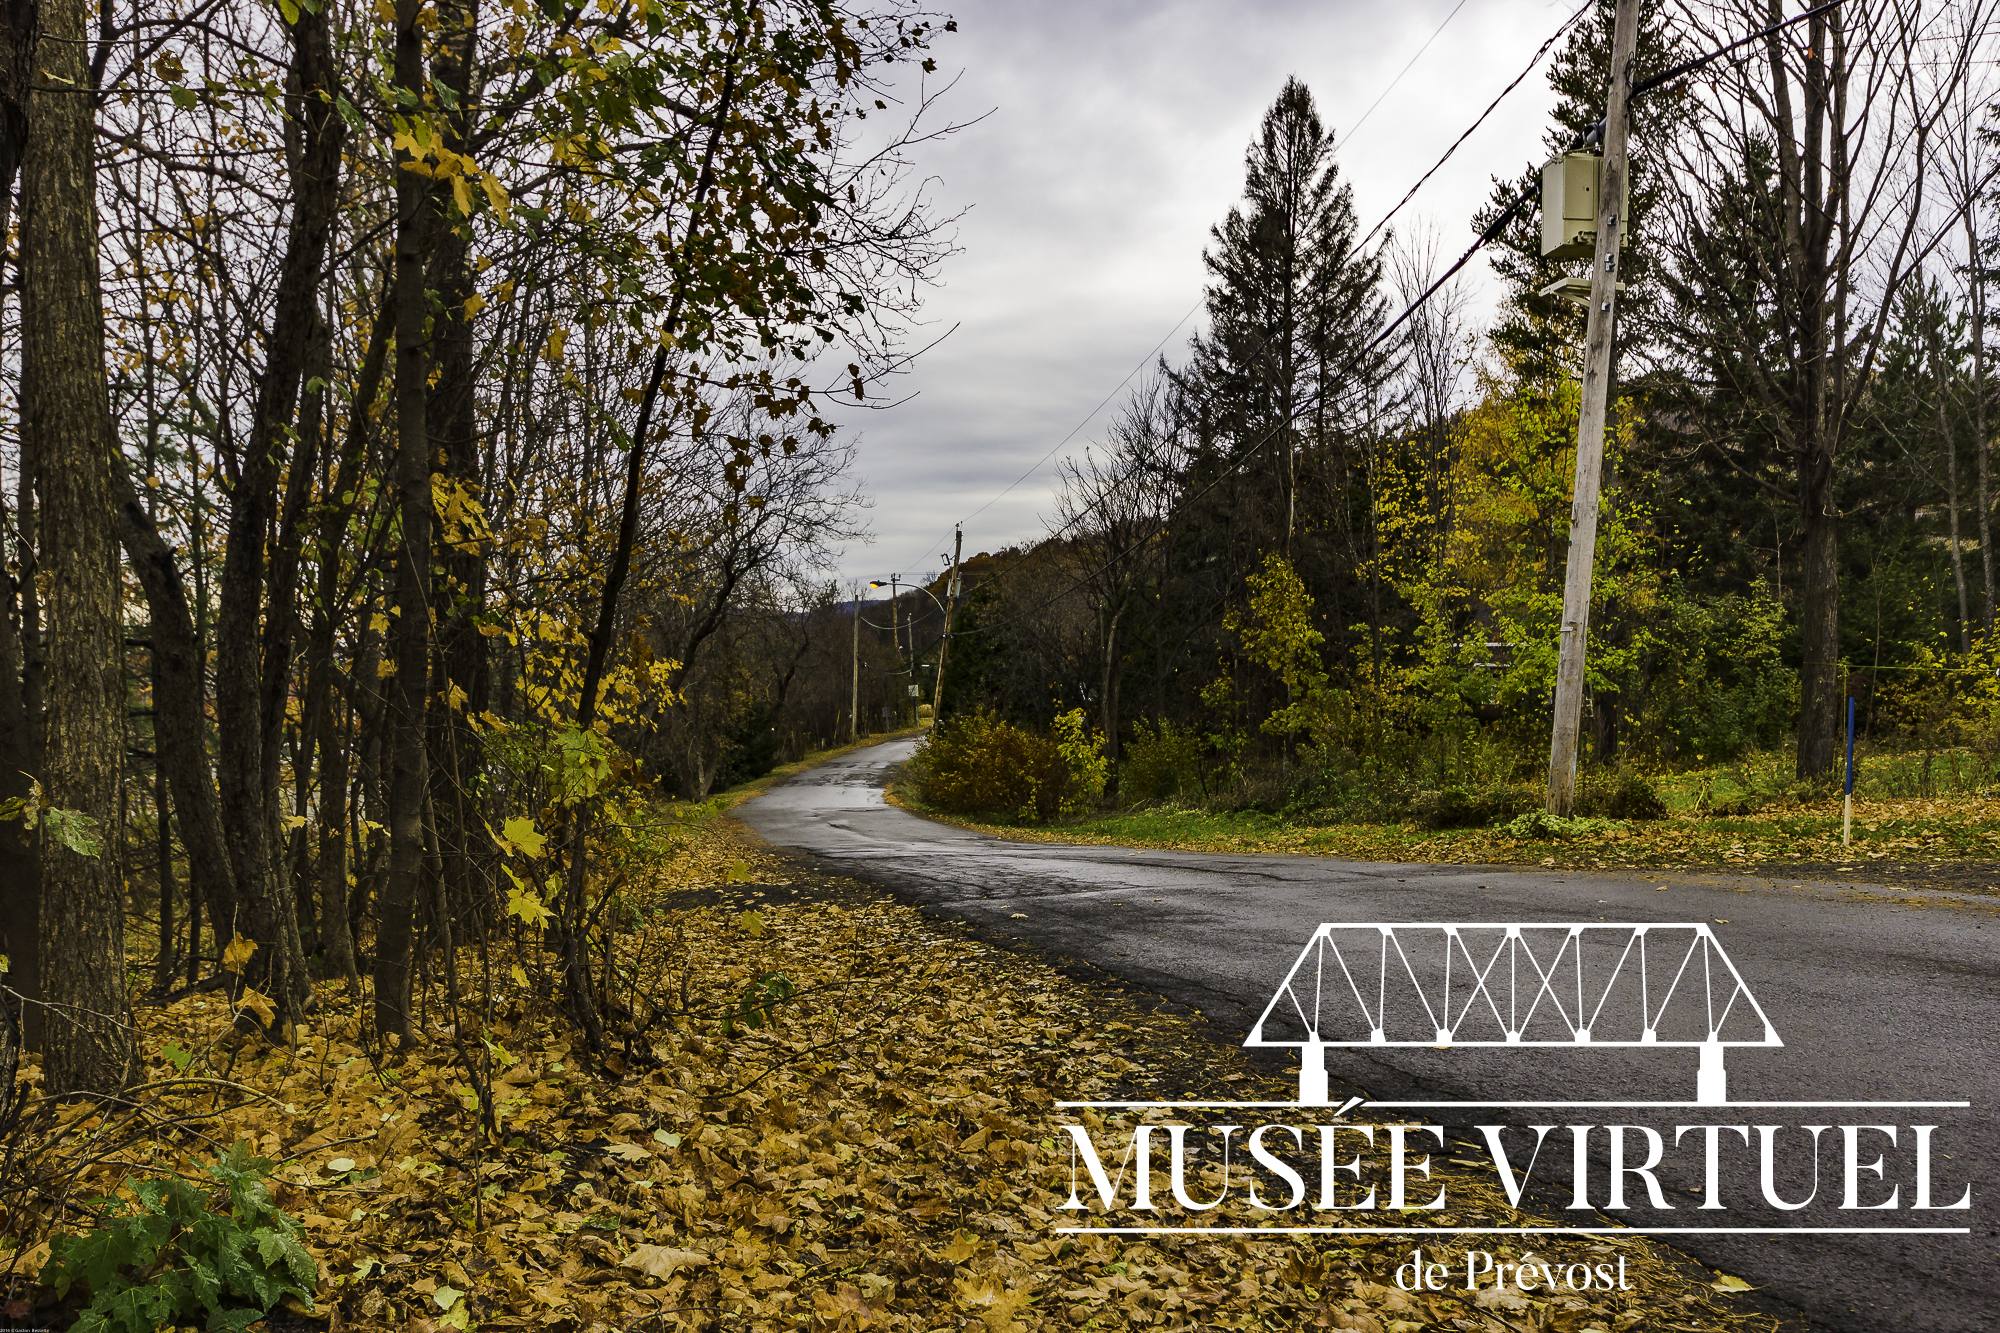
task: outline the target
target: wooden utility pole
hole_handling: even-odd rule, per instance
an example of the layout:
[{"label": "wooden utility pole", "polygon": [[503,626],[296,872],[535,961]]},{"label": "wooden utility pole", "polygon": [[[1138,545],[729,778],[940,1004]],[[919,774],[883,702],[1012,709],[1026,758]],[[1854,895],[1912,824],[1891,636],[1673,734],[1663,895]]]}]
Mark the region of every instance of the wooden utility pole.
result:
[{"label": "wooden utility pole", "polygon": [[[892,657],[896,660],[901,660],[900,626],[898,612],[899,588],[899,574],[892,574],[891,585],[892,595],[891,602],[892,624]],[[899,721],[901,705],[899,699],[895,707],[894,718]],[[914,662],[909,673],[914,680]]]},{"label": "wooden utility pole", "polygon": [[933,696],[933,727],[941,718],[942,691],[947,653],[950,639],[959,580],[959,569],[962,550],[962,528],[955,528],[954,548],[945,601],[944,635],[939,647],[939,658]]},{"label": "wooden utility pole", "polygon": [[852,607],[852,639],[851,652],[852,674],[850,716],[850,742],[858,741],[858,701],[859,665],[858,661],[859,597],[860,586],[857,581],[853,592]]},{"label": "wooden utility pole", "polygon": [[1613,368],[1617,264],[1626,219],[1619,216],[1628,196],[1627,128],[1630,75],[1638,24],[1638,0],[1618,0],[1615,14],[1610,77],[1604,126],[1604,159],[1598,201],[1598,228],[1588,311],[1573,501],[1564,593],[1546,810],[1552,815],[1568,817],[1574,804],[1581,705],[1583,700],[1593,568],[1603,464],[1603,440]]}]

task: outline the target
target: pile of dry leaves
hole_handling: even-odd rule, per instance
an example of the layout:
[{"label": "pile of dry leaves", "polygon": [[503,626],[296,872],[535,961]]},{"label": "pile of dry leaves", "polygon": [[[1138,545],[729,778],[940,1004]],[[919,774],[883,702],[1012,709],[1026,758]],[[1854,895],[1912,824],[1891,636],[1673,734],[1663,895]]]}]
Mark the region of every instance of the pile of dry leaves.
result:
[{"label": "pile of dry leaves", "polygon": [[[50,1229],[87,1230],[94,1198],[146,1173],[188,1173],[240,1138],[277,1163],[278,1201],[299,1219],[320,1272],[316,1317],[274,1311],[272,1327],[618,1330],[729,1329],[1348,1329],[1366,1333],[1534,1333],[1743,1327],[1716,1275],[1665,1258],[1641,1239],[1552,1238],[1541,1253],[1552,1262],[1625,1257],[1638,1290],[1555,1299],[1404,1293],[1391,1278],[1415,1241],[1362,1234],[1296,1238],[1063,1236],[1072,1169],[1054,1101],[1131,1099],[1187,1071],[1187,1050],[1204,1041],[1187,1020],[985,944],[855,886],[786,873],[713,820],[647,890],[646,914],[620,947],[683,970],[689,1010],[629,1057],[589,1058],[543,989],[500,975],[486,1031],[450,1033],[445,998],[433,992],[426,1044],[388,1052],[364,1039],[365,997],[327,988],[318,1022],[287,1047],[237,1035],[230,1003],[215,993],[142,1010],[150,1081],[126,1110],[30,1104],[0,1190],[16,1313],[27,1313]],[[1439,1162],[1455,1203],[1439,1226],[1516,1223],[1491,1176]],[[1215,1093],[1237,1098],[1286,1095],[1229,1051],[1210,1046]],[[496,1134],[481,1131],[479,1077],[488,1067]],[[1444,1258],[1465,1245],[1441,1234],[1429,1251]],[[1211,1164],[1188,1183],[1211,1189],[1220,1174]],[[1183,1212],[1166,1200],[1158,1221],[1174,1226]]]}]

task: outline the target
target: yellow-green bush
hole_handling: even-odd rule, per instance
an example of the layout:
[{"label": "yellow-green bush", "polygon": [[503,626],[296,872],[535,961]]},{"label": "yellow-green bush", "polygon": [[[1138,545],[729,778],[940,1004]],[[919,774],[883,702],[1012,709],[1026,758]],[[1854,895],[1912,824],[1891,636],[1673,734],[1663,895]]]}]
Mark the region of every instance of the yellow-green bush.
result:
[{"label": "yellow-green bush", "polygon": [[1120,779],[1120,794],[1127,802],[1163,800],[1199,792],[1201,784],[1202,738],[1194,728],[1175,725],[1171,720],[1162,719],[1155,723],[1142,718],[1133,725],[1131,739],[1124,745]]},{"label": "yellow-green bush", "polygon": [[1089,806],[1103,793],[1108,765],[1102,754],[1103,738],[1089,734],[1081,709],[1057,717],[1055,738],[1042,737],[1009,724],[987,709],[939,721],[913,757],[910,766],[922,801],[942,811],[971,815],[1000,815],[1026,822],[1043,822]]},{"label": "yellow-green bush", "polygon": [[1110,764],[1104,753],[1105,737],[1089,730],[1083,709],[1079,707],[1056,717],[1053,722],[1054,740],[1066,772],[1061,802],[1062,813],[1072,814],[1095,806],[1102,797],[1108,780]]}]

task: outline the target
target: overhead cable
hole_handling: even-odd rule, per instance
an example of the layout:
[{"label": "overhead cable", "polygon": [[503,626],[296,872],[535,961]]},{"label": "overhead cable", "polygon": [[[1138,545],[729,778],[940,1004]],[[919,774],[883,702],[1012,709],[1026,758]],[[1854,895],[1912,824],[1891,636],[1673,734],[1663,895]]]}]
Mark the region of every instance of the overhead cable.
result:
[{"label": "overhead cable", "polygon": [[[1479,250],[1498,237],[1538,193],[1538,183],[1523,191],[1486,227],[1462,255],[1357,353],[1356,362],[1383,342],[1443,286],[1469,263]],[[1683,63],[1634,87],[1630,101],[1718,58],[1835,7],[1843,0],[1829,1],[1771,25],[1754,34]],[[1030,609],[989,625],[954,632],[950,637],[986,633],[1046,608],[1152,540],[1152,535],[1118,553]],[[1185,504],[1199,500],[1236,472],[1282,430],[1289,428],[1298,418],[1297,414],[1273,427],[1204,488],[1181,502]],[[1564,151],[1568,152],[1600,140],[1604,128],[1602,120],[1576,135]],[[1025,555],[981,584],[991,583],[1020,565]],[[1564,27],[1577,20],[1574,14]]]},{"label": "overhead cable", "polygon": [[[1138,372],[1151,362],[1172,338],[1200,309],[1206,298],[1198,299],[1150,352],[1053,448],[1011,484],[961,520],[961,525],[997,502],[1028,479],[1074,438],[1130,381]],[[1471,133],[1477,130],[1491,112],[1534,67],[1553,44],[1595,1],[1589,0],[1542,47],[1526,69],[1514,80],[1405,197],[1355,248],[1361,249],[1417,191]],[[1467,1],[1460,0],[1457,5],[1359,119],[1345,133],[1341,142],[1349,141],[1434,42]],[[932,553],[941,552],[941,547],[934,547]]]},{"label": "overhead cable", "polygon": [[1467,0],[1460,0],[1424,44],[1355,123],[1346,131],[1345,140],[1351,140],[1355,134],[1429,48],[1457,14],[1464,6]]},{"label": "overhead cable", "polygon": [[1435,174],[1446,164],[1464,142],[1481,127],[1503,100],[1513,92],[1537,66],[1557,41],[1586,13],[1594,7],[1595,0],[1587,1],[1544,42],[1527,64],[1478,117],[1445,151],[1403,197],[1362,239],[1354,248],[1360,250],[1394,218]]},{"label": "overhead cable", "polygon": [[[1479,116],[1453,143],[1440,158],[1396,205],[1368,232],[1354,249],[1360,250],[1406,205],[1438,169],[1442,167],[1469,136],[1477,130],[1505,98],[1514,91],[1525,78],[1536,66],[1551,48],[1592,6],[1594,0],[1588,1],[1560,25],[1542,45],[1528,64],[1500,93]],[[1205,295],[1196,302],[1167,335],[1112,391],[1091,413],[1054,448],[1025,473],[1007,488],[969,515],[968,519],[997,501],[1023,482],[1042,466],[1100,412],[1107,403],[1148,363],[1152,360],[1173,336],[1200,308],[1206,299]],[[1079,514],[1050,534],[1046,540],[1059,539],[1066,530],[1082,520],[1085,515]],[[982,580],[982,584],[992,582],[1004,576],[1021,562],[1017,559],[1004,568]],[[1447,275],[1454,274],[1469,261],[1470,255],[1469,251],[1467,256],[1461,259]],[[1393,328],[1407,318],[1412,310],[1407,310],[1389,327]],[[1356,125],[1347,132],[1350,137],[1362,122],[1357,121]],[[1421,304],[1432,292],[1427,292],[1416,304]],[[1362,121],[1366,120],[1368,113],[1364,113]],[[1421,48],[1416,55],[1421,56],[1423,52]],[[1411,65],[1415,63],[1416,57],[1412,57]],[[1442,283],[1433,285],[1433,291]],[[1432,40],[1438,35],[1434,32]],[[1375,342],[1382,341],[1379,336]],[[1451,21],[1448,15],[1446,23]],[[1410,67],[1406,65],[1404,73]]]}]

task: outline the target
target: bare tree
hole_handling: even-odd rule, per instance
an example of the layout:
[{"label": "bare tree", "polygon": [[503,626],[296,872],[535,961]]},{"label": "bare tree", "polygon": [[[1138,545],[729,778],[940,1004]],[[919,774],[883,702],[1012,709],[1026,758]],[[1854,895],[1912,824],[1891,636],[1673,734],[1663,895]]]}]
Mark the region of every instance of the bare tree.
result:
[{"label": "bare tree", "polygon": [[[1960,84],[1946,131],[1940,137],[1944,185],[1964,243],[1963,289],[1971,342],[1968,386],[1977,477],[1976,527],[1981,557],[1982,595],[1982,624],[1989,635],[1995,627],[1996,578],[1991,528],[1992,496],[1991,451],[1988,437],[1985,351],[1988,295],[1979,214],[2000,167],[1995,161],[1991,133],[1982,127],[1982,110],[1993,101],[1992,78],[1974,77],[1992,69],[1992,64],[1974,64]],[[1960,40],[1969,45],[1979,43],[1985,35],[1969,27],[1978,14],[1970,6],[1960,12],[1966,27]]]},{"label": "bare tree", "polygon": [[[1927,10],[1915,0],[1888,0],[1878,5],[1838,7],[1766,36],[1758,59],[1717,66],[1713,80],[1692,90],[1697,106],[1667,157],[1676,180],[1667,195],[1673,220],[1664,277],[1676,307],[1670,351],[1690,374],[1737,403],[1750,428],[1730,448],[1775,451],[1791,460],[1791,496],[1802,532],[1799,599],[1803,649],[1796,769],[1801,777],[1823,777],[1837,762],[1839,729],[1838,514],[1833,497],[1842,442],[1854,423],[1897,296],[1954,220],[1938,211],[1926,186],[1937,167],[1942,139],[1991,10],[1986,0],[1968,0],[1955,11]],[[1684,19],[1714,45],[1778,24],[1785,16],[1778,0],[1721,0],[1684,6]],[[1742,476],[1759,476],[1760,459],[1734,459]]]},{"label": "bare tree", "polygon": [[[1469,295],[1462,280],[1454,280],[1417,308],[1400,330],[1398,375],[1390,391],[1405,421],[1404,430],[1418,465],[1426,511],[1432,518],[1432,558],[1439,557],[1454,522],[1456,502],[1453,474],[1456,465],[1455,422],[1464,404],[1465,387],[1476,356],[1477,336],[1469,319]],[[1388,250],[1388,269],[1401,306],[1408,307],[1428,288],[1441,263],[1437,232],[1427,230]]]},{"label": "bare tree", "polygon": [[1134,602],[1150,581],[1157,581],[1164,550],[1163,535],[1172,516],[1179,480],[1186,464],[1185,447],[1169,374],[1162,368],[1137,386],[1111,428],[1108,448],[1062,461],[1054,527],[1057,533],[1068,533],[1082,588],[1096,622],[1101,663],[1098,697],[1100,725],[1107,739],[1106,753],[1115,762],[1119,755],[1122,626]]}]

